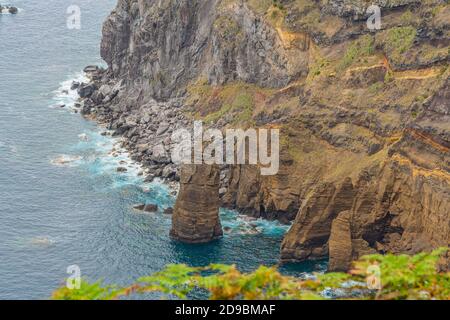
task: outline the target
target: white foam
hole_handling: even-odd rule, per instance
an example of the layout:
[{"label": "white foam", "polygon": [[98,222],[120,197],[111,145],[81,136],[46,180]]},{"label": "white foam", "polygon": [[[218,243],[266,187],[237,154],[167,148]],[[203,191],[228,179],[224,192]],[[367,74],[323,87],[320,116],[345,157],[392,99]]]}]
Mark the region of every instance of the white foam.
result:
[{"label": "white foam", "polygon": [[[121,187],[125,184],[144,184],[144,177],[138,173],[143,171],[142,165],[132,160],[130,154],[122,145],[123,138],[116,138],[109,136],[103,136],[98,132],[90,132],[89,134],[83,133],[79,134],[80,143],[77,148],[77,152],[82,152],[88,148],[94,148],[96,151],[96,155],[86,157],[82,159],[75,156],[70,156],[64,155],[52,160],[52,164],[60,166],[73,166],[82,163],[89,165],[95,163],[97,167],[94,170],[95,174],[106,175],[120,175],[120,179],[114,183],[113,187]],[[86,83],[90,81],[85,72],[80,72],[60,83],[60,87],[53,92],[52,104],[48,107],[55,108],[65,104],[63,110],[74,111],[77,109],[74,105],[78,102],[79,98],[77,89],[71,90],[73,82]],[[117,167],[126,167],[128,171],[119,173],[117,171]]]},{"label": "white foam", "polygon": [[52,108],[63,105],[68,109],[72,111],[76,109],[74,104],[78,101],[79,97],[77,89],[72,90],[71,88],[73,82],[83,83],[87,83],[89,80],[84,72],[79,72],[72,77],[60,83],[60,87],[53,92],[53,103],[49,106]]},{"label": "white foam", "polygon": [[41,246],[49,246],[53,244],[54,244],[55,241],[49,237],[45,236],[39,236],[31,239],[30,242],[32,245]]},{"label": "white foam", "polygon": [[83,133],[81,134],[79,134],[78,137],[80,140],[80,141],[84,141],[85,142],[89,141],[89,138],[87,134]]},{"label": "white foam", "polygon": [[263,234],[269,236],[280,237],[289,229],[290,225],[285,225],[277,221],[271,221],[260,218],[258,219],[244,215],[239,214],[231,210],[225,209],[221,209],[222,222],[223,226],[227,229],[227,234],[249,235],[254,235]]},{"label": "white foam", "polygon": [[50,161],[53,165],[58,166],[64,166],[71,167],[79,165],[79,161],[83,159],[83,157],[76,155],[61,155],[54,159],[53,159]]}]

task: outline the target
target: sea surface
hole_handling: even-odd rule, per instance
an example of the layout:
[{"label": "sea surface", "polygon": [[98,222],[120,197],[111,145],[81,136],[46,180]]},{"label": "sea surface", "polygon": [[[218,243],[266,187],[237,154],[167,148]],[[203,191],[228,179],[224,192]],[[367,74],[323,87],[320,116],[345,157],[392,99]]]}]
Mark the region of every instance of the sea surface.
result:
[{"label": "sea surface", "polygon": [[[159,181],[148,184],[137,174],[142,170],[138,164],[130,161],[125,150],[120,149],[119,140],[100,134],[105,131],[92,122],[85,120],[71,109],[78,95],[69,89],[73,79],[83,80],[82,68],[90,64],[104,64],[99,55],[102,22],[115,5],[115,0],[80,0],[14,1],[1,3],[17,6],[21,11],[16,15],[0,14],[0,299],[48,299],[55,288],[64,284],[68,266],[79,265],[82,276],[92,281],[102,279],[106,283],[130,284],[137,278],[160,270],[169,263],[183,263],[196,266],[218,263],[236,264],[241,270],[251,271],[261,264],[272,266],[278,263],[280,243],[289,226],[261,220],[253,221],[232,211],[222,209],[223,226],[231,229],[222,240],[206,245],[184,245],[169,239],[170,217],[161,213],[143,214],[132,209],[133,205],[143,202],[158,204],[161,210],[174,204],[175,199],[170,188]],[[322,271],[327,267],[325,262],[309,262],[302,264],[282,266],[283,273],[305,277],[312,271]],[[67,24],[67,8],[75,3],[81,9],[81,29],[68,29]],[[116,170],[118,166],[127,166],[128,172],[119,174]]]}]

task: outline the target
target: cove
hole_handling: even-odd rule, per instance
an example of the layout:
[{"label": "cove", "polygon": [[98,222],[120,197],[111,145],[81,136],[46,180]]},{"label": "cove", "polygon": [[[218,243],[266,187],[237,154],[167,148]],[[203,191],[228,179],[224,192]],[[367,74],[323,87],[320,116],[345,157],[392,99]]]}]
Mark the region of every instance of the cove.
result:
[{"label": "cove", "polygon": [[[146,183],[138,174],[141,169],[138,163],[132,163],[124,149],[114,156],[111,151],[118,148],[119,139],[102,135],[105,129],[73,112],[71,108],[77,97],[70,87],[73,80],[82,81],[83,77],[81,71],[86,65],[103,63],[99,56],[99,45],[103,20],[116,4],[115,0],[96,1],[80,0],[82,31],[67,29],[64,14],[71,1],[50,0],[44,2],[14,1],[22,11],[17,15],[3,15],[0,20],[0,36],[2,40],[0,71],[0,161],[2,165],[0,172],[0,299],[44,299],[49,297],[55,288],[65,283],[67,266],[79,265],[82,276],[92,281],[103,279],[105,283],[129,284],[138,278],[162,270],[167,264],[178,263],[200,266],[216,263],[236,264],[242,271],[251,271],[261,264],[278,265],[280,244],[287,227],[280,224],[263,220],[252,220],[233,211],[221,209],[221,219],[228,232],[222,240],[206,245],[185,245],[169,239],[170,217],[160,214],[139,214],[131,208],[137,203],[151,202],[163,209],[173,205],[175,200],[169,187],[160,181]],[[326,266],[322,261],[282,266],[283,273],[307,277],[310,272],[324,270]],[[127,172],[121,173],[116,172],[117,166],[127,166]]]}]

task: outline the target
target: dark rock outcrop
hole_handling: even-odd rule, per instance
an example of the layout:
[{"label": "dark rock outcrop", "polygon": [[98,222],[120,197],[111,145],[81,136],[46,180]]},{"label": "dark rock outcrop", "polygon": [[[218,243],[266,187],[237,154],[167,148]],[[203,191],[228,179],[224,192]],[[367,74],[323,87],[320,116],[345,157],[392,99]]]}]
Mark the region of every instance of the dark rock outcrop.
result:
[{"label": "dark rock outcrop", "polygon": [[143,207],[143,211],[148,212],[157,212],[158,210],[158,206],[154,204],[146,204],[144,208]]},{"label": "dark rock outcrop", "polygon": [[81,98],[86,98],[91,96],[96,90],[96,88],[94,84],[90,83],[91,84],[81,84],[77,89],[78,93]]},{"label": "dark rock outcrop", "polygon": [[152,204],[138,204],[134,206],[133,205],[133,209],[140,211],[148,212],[150,213],[157,212],[158,210],[158,205]]},{"label": "dark rock outcrop", "polygon": [[12,14],[17,14],[19,10],[17,7],[11,6],[4,6],[0,5],[0,15],[2,12],[6,12]]},{"label": "dark rock outcrop", "polygon": [[133,209],[141,211],[143,211],[145,207],[145,204],[136,204],[138,205],[134,205],[133,208]]}]

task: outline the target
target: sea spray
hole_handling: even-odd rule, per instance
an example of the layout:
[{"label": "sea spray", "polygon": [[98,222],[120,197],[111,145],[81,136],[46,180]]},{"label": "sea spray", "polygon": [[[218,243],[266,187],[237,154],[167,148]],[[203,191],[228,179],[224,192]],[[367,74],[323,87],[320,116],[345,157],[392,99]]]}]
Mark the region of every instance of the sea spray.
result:
[{"label": "sea spray", "polygon": [[69,78],[69,79],[62,82],[61,83],[58,89],[53,92],[53,103],[49,106],[52,108],[59,107],[63,105],[69,110],[73,112],[77,111],[76,104],[79,98],[79,96],[76,88],[73,88],[72,85],[74,82],[79,83],[85,83],[89,81],[89,79],[84,72],[79,72],[74,76]]}]

